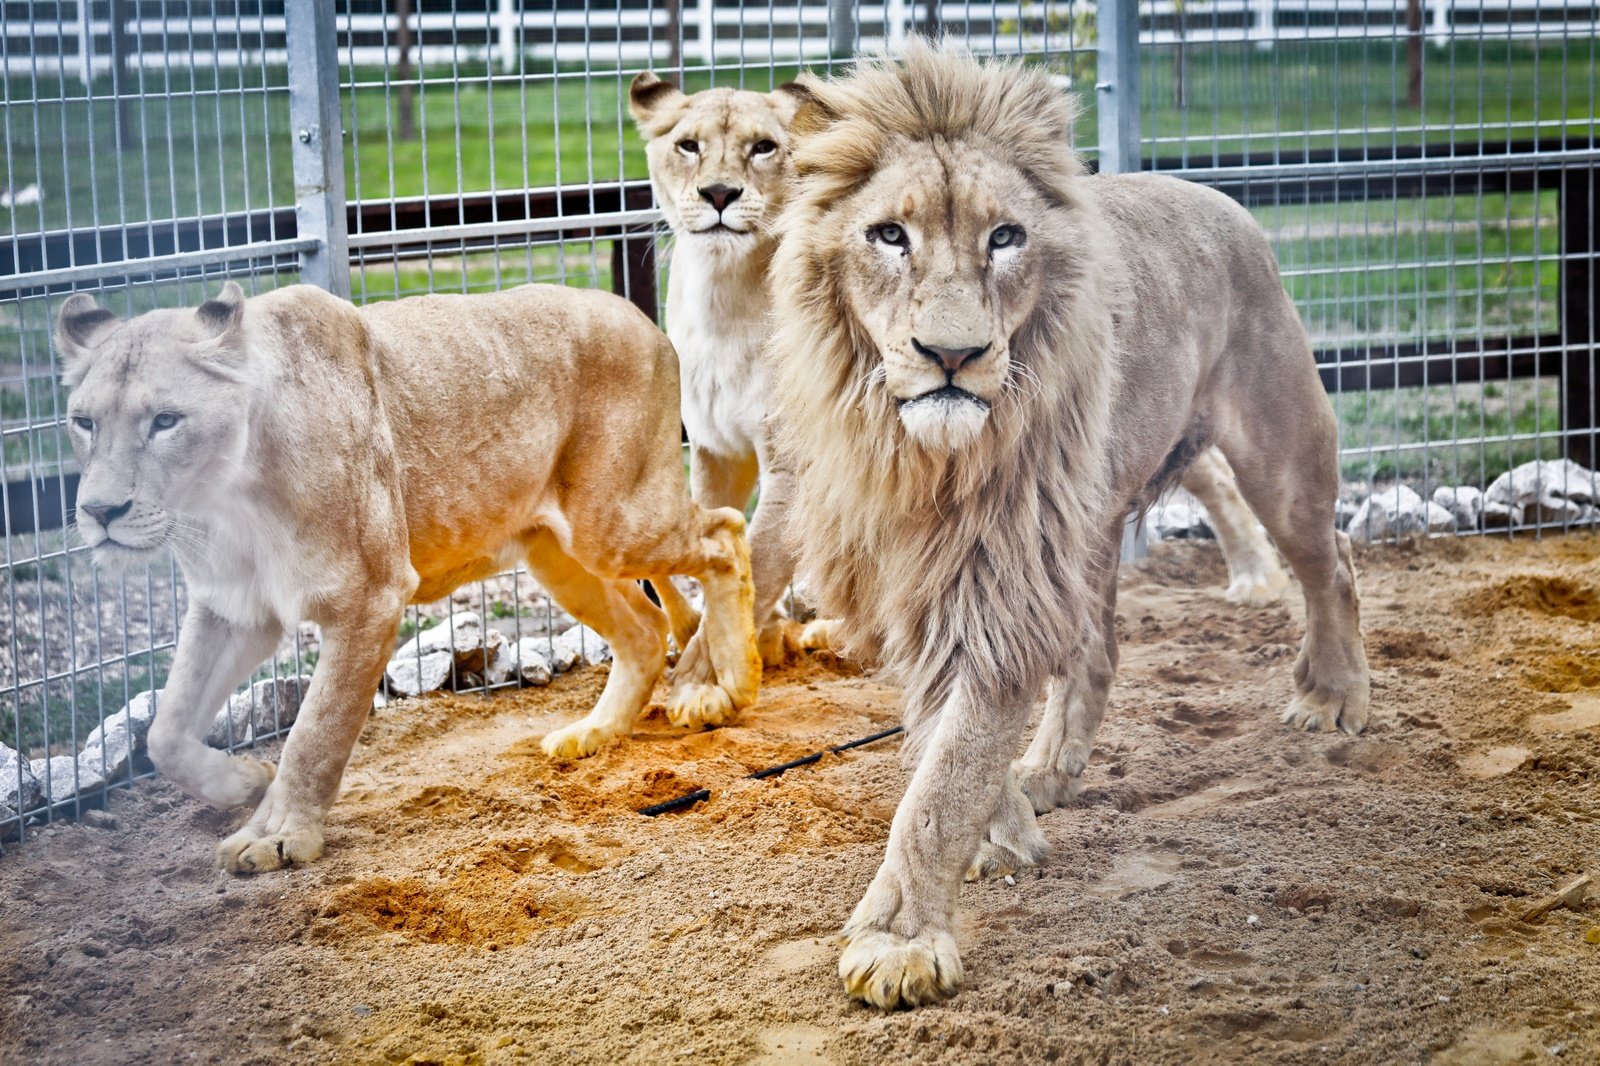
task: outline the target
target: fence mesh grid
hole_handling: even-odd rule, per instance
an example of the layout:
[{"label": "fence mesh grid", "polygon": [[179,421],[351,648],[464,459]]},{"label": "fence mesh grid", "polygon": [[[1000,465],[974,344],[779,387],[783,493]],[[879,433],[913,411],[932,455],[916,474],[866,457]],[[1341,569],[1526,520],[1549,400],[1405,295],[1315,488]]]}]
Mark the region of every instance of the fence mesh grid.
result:
[{"label": "fence mesh grid", "polygon": [[[1592,468],[1595,448],[1597,11],[1580,0],[1148,0],[1137,4],[1143,166],[1215,186],[1247,204],[1271,237],[1338,411],[1348,500],[1399,480],[1427,495],[1436,485],[1482,487],[1525,460],[1570,457]],[[103,802],[104,788],[150,771],[115,715],[163,682],[185,606],[180,572],[168,561],[122,577],[98,573],[67,528],[76,483],[49,334],[51,317],[65,293],[86,290],[121,314],[199,302],[229,276],[254,293],[293,282],[320,235],[298,230],[293,149],[304,132],[290,97],[292,0],[63,0],[0,10],[3,158],[0,162],[0,423],[6,540],[0,578],[0,743],[22,756],[0,779],[0,840],[24,834],[27,823]],[[1074,138],[1090,161],[1118,94],[1098,91],[1097,50],[1118,3],[749,3],[742,0],[530,4],[517,0],[339,0],[334,13],[351,296],[361,303],[435,291],[482,292],[534,280],[613,289],[656,311],[669,254],[625,96],[633,74],[651,68],[688,90],[729,85],[768,91],[806,67],[826,76],[858,51],[897,50],[911,34],[945,35],[979,53],[1019,56],[1047,68],[1087,104]],[[524,572],[511,572],[409,612],[404,634],[481,619],[517,646],[524,637],[547,642],[573,624]],[[261,669],[214,741],[229,747],[281,731],[289,686],[315,665],[317,632],[302,626]],[[1595,510],[1530,507],[1514,530],[1595,524]],[[1562,482],[1563,497],[1593,500],[1595,490]],[[25,798],[29,759],[43,788]]]}]

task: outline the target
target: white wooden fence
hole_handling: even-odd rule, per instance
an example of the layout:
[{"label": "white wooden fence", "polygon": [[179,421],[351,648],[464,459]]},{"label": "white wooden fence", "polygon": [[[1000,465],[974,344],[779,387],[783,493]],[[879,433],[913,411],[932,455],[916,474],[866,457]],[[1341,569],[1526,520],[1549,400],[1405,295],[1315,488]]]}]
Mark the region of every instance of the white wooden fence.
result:
[{"label": "white wooden fence", "polygon": [[[670,57],[669,14],[662,4],[646,8],[526,9],[520,0],[499,0],[495,8],[412,14],[413,55],[421,67],[493,60],[509,72],[528,60],[643,65]],[[1155,0],[1140,4],[1141,44],[1255,42],[1261,49],[1291,41],[1398,37],[1405,35],[1406,0]],[[681,61],[690,65],[820,59],[835,51],[839,36],[830,33],[833,5],[824,0],[771,4],[685,0],[679,31]],[[161,69],[283,65],[287,60],[282,13],[250,15],[216,14],[128,18],[125,23],[129,65]],[[113,61],[107,5],[67,0],[52,6],[54,18],[5,19],[2,65],[7,75],[68,74],[84,79],[108,72]],[[1600,33],[1600,5],[1593,0],[1424,0],[1424,37],[1441,48],[1453,38],[1540,41]],[[1066,27],[1082,4],[1053,3],[972,4],[940,3],[939,24],[958,32],[978,51],[1059,50],[1072,44]],[[855,51],[898,50],[908,34],[928,24],[926,4],[890,0],[855,6]],[[392,14],[339,14],[339,57],[346,64],[381,66],[397,40],[399,19]]]}]

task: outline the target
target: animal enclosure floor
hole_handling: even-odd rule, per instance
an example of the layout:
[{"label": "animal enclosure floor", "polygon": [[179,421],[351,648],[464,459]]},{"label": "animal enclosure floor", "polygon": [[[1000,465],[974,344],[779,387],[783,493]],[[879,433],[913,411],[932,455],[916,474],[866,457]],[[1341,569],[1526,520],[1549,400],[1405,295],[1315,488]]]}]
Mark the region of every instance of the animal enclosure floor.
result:
[{"label": "animal enclosure floor", "polygon": [[[1222,601],[1223,565],[1213,545],[1168,545],[1122,582],[1123,668],[1080,803],[1041,820],[1054,854],[1040,869],[962,889],[960,934],[968,983],[948,1004],[888,1015],[846,1001],[829,941],[873,876],[904,780],[893,739],[765,782],[739,780],[746,772],[883,728],[897,720],[892,688],[818,660],[769,676],[760,705],[732,727],[686,736],[653,711],[634,738],[582,763],[549,762],[536,738],[581,712],[600,690],[599,670],[497,698],[442,696],[391,706],[372,716],[329,821],[326,858],[304,869],[239,879],[215,869],[212,847],[242,816],[208,810],[159,780],[117,793],[94,824],[57,824],[0,858],[0,1060],[37,1063],[232,1062],[876,1063],[881,1062],[1491,1062],[1600,1056],[1600,903],[1521,920],[1532,903],[1596,862],[1600,808],[1600,542],[1572,538],[1444,541],[1359,556],[1374,722],[1363,737],[1301,735],[1279,725],[1302,623],[1297,589],[1286,608],[1250,612]],[[688,813],[646,820],[632,809],[704,786],[714,798]]]}]

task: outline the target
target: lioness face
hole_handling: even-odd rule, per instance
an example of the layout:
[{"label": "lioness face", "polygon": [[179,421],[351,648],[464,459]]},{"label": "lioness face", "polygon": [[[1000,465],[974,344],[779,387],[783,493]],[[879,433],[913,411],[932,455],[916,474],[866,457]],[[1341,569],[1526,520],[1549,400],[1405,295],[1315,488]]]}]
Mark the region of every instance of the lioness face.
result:
[{"label": "lioness face", "polygon": [[686,95],[648,73],[637,76],[630,91],[632,112],[642,132],[648,136],[647,155],[652,182],[660,207],[679,240],[695,241],[709,248],[747,249],[760,238],[780,208],[787,161],[787,123],[793,117],[794,100],[782,91],[767,94],[722,88]]},{"label": "lioness face", "polygon": [[1050,268],[1047,228],[1031,221],[1047,219],[1053,209],[1015,167],[966,143],[917,141],[900,144],[884,155],[891,161],[823,219],[853,313],[877,351],[885,385],[909,437],[929,448],[950,451],[977,438],[1004,388],[1028,389],[1027,368],[1013,362],[1011,340],[1039,299],[1042,273]]},{"label": "lioness face", "polygon": [[180,548],[197,533],[198,524],[189,510],[192,501],[216,495],[219,482],[227,482],[242,462],[250,402],[240,372],[239,323],[243,310],[243,293],[230,282],[220,297],[195,310],[157,310],[125,322],[80,293],[62,304],[56,336],[71,391],[67,407],[68,433],[81,470],[76,525],[98,564],[121,568],[141,562],[169,544]]}]

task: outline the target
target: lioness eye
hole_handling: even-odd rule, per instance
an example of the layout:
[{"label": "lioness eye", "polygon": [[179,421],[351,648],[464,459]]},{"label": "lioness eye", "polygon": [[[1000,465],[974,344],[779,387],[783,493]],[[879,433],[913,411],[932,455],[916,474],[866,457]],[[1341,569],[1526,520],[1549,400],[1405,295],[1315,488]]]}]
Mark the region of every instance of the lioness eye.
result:
[{"label": "lioness eye", "polygon": [[74,416],[72,420],[75,426],[86,433],[92,433],[94,429],[94,423],[92,419],[84,416]]},{"label": "lioness eye", "polygon": [[693,139],[686,138],[678,142],[677,147],[686,154],[694,155],[699,153],[700,147],[697,141]]},{"label": "lioness eye", "polygon": [[1024,242],[1024,233],[1020,227],[1012,225],[1003,225],[995,229],[990,235],[989,244],[991,250],[1019,246]]},{"label": "lioness eye", "polygon": [[152,422],[152,432],[156,432],[169,430],[175,426],[180,419],[179,415],[169,412],[165,412],[157,415]]},{"label": "lioness eye", "polygon": [[775,142],[766,139],[757,142],[753,145],[751,150],[753,155],[761,156],[770,154],[776,151],[777,146]]},{"label": "lioness eye", "polygon": [[892,223],[882,223],[868,230],[868,239],[879,241],[889,245],[904,248],[908,247],[908,238],[902,226]]}]

